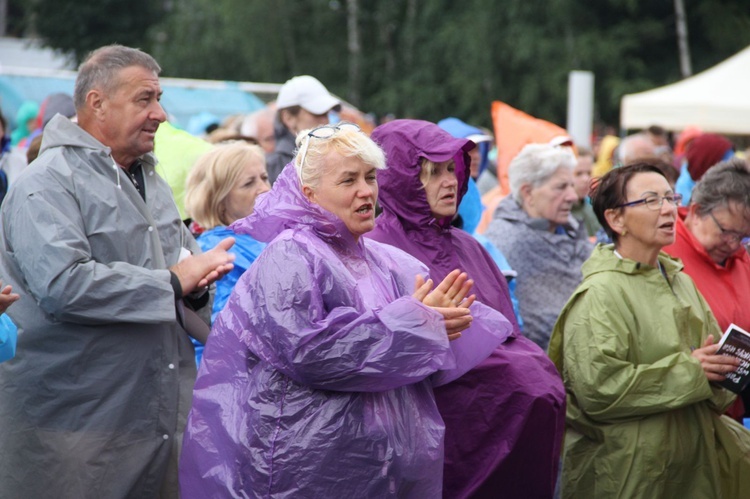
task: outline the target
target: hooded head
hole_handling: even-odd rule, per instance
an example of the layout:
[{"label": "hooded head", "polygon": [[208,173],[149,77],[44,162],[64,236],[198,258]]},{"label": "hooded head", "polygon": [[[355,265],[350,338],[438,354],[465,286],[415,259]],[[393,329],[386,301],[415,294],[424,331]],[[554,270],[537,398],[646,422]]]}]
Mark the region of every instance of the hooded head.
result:
[{"label": "hooded head", "polygon": [[39,128],[43,129],[47,124],[56,114],[60,114],[68,118],[73,118],[76,114],[73,98],[71,95],[64,93],[54,93],[47,97],[43,103],[38,120],[39,124]]},{"label": "hooded head", "polygon": [[472,168],[475,172],[474,177],[476,178],[487,168],[489,151],[493,138],[478,128],[472,126],[455,117],[450,117],[442,120],[437,123],[439,127],[448,132],[455,138],[460,138],[469,139],[477,145],[476,150],[479,160],[477,165],[471,164]]},{"label": "hooded head", "polygon": [[422,227],[435,222],[442,228],[449,228],[452,217],[446,217],[436,220],[432,213],[420,176],[423,159],[438,163],[453,160],[455,164],[455,172],[458,183],[458,205],[466,191],[469,176],[468,167],[468,151],[476,146],[471,140],[455,138],[435,124],[419,120],[395,120],[377,127],[372,134],[372,139],[384,150],[387,160],[388,168],[378,173],[378,182],[380,190],[379,200],[384,212],[389,212],[396,215],[404,226]]},{"label": "hooded head", "polygon": [[733,156],[733,144],[727,139],[718,134],[707,133],[698,136],[692,140],[686,150],[685,159],[686,157],[688,171],[692,179],[697,182],[701,179],[707,170],[721,161],[729,159]]},{"label": "hooded head", "polygon": [[24,101],[16,114],[16,127],[11,134],[11,144],[16,145],[33,131],[33,124],[39,113],[39,105],[33,101]]}]

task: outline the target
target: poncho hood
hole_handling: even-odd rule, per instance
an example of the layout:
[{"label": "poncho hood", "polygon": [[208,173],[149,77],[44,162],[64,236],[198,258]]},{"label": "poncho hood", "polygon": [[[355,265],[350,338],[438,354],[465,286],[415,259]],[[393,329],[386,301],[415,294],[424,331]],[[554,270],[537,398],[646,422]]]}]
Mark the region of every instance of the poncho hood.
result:
[{"label": "poncho hood", "polygon": [[[539,218],[531,217],[519,204],[511,194],[500,202],[497,207],[494,216],[496,218],[522,223],[534,229],[544,231],[548,231],[550,226],[550,221],[544,218]],[[571,214],[568,218],[568,222],[562,225],[567,231],[571,231],[585,230],[576,218]]]},{"label": "poncho hood", "polygon": [[[62,147],[71,147],[85,149],[102,152],[107,155],[111,155],[111,149],[103,144],[75,123],[69,119],[61,115],[56,115],[49,122],[45,128],[42,143],[40,149],[40,155],[50,149]],[[153,153],[146,153],[138,159],[153,167],[157,162],[156,158]]]},{"label": "poncho hood", "polygon": [[491,143],[487,139],[487,134],[479,128],[472,126],[455,117],[448,117],[438,122],[437,125],[448,132],[454,137],[468,139],[474,141],[476,137],[482,137],[485,141],[480,142],[476,145],[479,150],[480,158],[480,163],[478,166],[478,174],[480,174],[486,169],[488,162],[488,157]]},{"label": "poncho hood", "polygon": [[337,243],[346,247],[359,247],[362,242],[357,243],[343,221],[333,214],[308,200],[302,192],[302,186],[293,163],[289,162],[284,169],[269,192],[259,197],[252,214],[231,224],[230,229],[239,234],[248,234],[257,240],[263,242],[270,242],[284,230],[310,228],[327,241]]},{"label": "poncho hood", "polygon": [[378,172],[379,193],[379,201],[384,210],[397,216],[405,227],[422,227],[435,224],[443,228],[449,228],[452,217],[447,217],[437,220],[433,217],[420,178],[422,157],[434,162],[454,160],[458,182],[458,205],[467,189],[468,177],[468,152],[476,146],[471,140],[455,138],[433,123],[419,120],[395,120],[377,127],[370,136],[385,152],[389,168]]},{"label": "poncho hood", "polygon": [[437,283],[456,268],[466,271],[475,282],[474,291],[479,301],[491,306],[507,317],[518,331],[505,279],[478,242],[465,232],[450,225],[451,217],[436,220],[433,216],[419,177],[421,157],[438,162],[454,158],[459,185],[459,198],[465,192],[468,180],[467,151],[474,147],[474,143],[464,139],[456,139],[436,125],[425,121],[409,120],[397,120],[377,127],[371,136],[384,150],[388,159],[388,169],[377,174],[383,211],[376,221],[376,228],[365,236],[401,249],[415,257],[429,267],[431,276]]},{"label": "poncho hood", "polygon": [[[653,271],[655,267],[625,258],[621,258],[614,257],[614,244],[605,245],[599,244],[594,250],[591,256],[581,267],[584,280],[596,274],[604,272],[615,272],[633,275]],[[659,253],[658,260],[659,261],[670,280],[683,269],[683,263],[678,259],[673,257],[662,251]]]}]

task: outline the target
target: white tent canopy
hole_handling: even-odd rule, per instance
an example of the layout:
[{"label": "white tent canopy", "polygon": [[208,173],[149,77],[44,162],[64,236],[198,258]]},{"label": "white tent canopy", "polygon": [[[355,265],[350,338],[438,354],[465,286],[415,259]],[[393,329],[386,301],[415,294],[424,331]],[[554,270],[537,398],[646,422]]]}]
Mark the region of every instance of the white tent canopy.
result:
[{"label": "white tent canopy", "polygon": [[739,135],[750,135],[750,46],[735,55],[705,71],[676,83],[636,94],[625,95],[621,102],[621,128],[626,129],[644,129],[655,124],[668,130],[679,131],[690,125],[698,126],[705,132]]}]

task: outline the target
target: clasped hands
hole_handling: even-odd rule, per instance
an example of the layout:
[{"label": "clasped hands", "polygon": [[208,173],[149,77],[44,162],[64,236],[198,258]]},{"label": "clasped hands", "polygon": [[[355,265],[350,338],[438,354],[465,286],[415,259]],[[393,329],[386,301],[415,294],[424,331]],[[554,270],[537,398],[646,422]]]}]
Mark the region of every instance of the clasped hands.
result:
[{"label": "clasped hands", "polygon": [[694,350],[691,355],[699,360],[707,378],[711,382],[719,382],[724,380],[727,374],[735,371],[740,364],[740,360],[735,357],[727,355],[716,355],[720,345],[714,343],[714,335],[709,335],[702,347]]},{"label": "clasped hands", "polygon": [[235,244],[235,238],[229,237],[219,242],[216,247],[203,253],[192,255],[180,261],[169,269],[176,275],[179,280],[184,296],[197,289],[203,288],[218,280],[232,270],[235,256],[227,251]]},{"label": "clasped hands", "polygon": [[456,269],[447,275],[439,285],[433,289],[433,283],[432,279],[425,280],[420,274],[415,277],[415,291],[412,296],[427,306],[440,313],[443,317],[449,341],[460,338],[461,332],[471,326],[472,318],[469,308],[475,300],[475,295],[468,295],[474,283],[465,272]]}]

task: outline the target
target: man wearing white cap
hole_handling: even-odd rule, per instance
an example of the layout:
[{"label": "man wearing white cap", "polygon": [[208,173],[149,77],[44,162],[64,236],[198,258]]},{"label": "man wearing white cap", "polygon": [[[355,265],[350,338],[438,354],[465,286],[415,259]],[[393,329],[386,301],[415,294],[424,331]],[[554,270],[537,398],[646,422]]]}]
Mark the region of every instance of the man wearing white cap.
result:
[{"label": "man wearing white cap", "polygon": [[286,165],[293,159],[295,147],[295,137],[302,130],[318,127],[329,123],[328,112],[340,106],[340,101],[331,95],[319,80],[309,75],[295,77],[287,81],[281,88],[276,101],[277,110],[274,128],[276,142],[275,151],[267,155],[267,169],[270,183],[273,183]]}]

